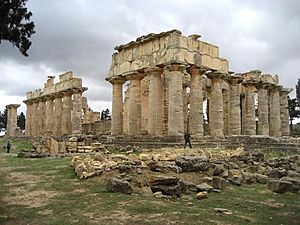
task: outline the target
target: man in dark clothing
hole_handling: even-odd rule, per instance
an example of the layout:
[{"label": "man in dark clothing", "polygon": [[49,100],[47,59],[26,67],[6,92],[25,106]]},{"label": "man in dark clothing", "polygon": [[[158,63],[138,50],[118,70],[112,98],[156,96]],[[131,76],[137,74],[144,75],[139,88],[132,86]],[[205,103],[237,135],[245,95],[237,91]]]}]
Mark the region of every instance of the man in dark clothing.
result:
[{"label": "man in dark clothing", "polygon": [[10,141],[8,141],[6,146],[7,148],[7,153],[10,153],[10,150],[11,146]]},{"label": "man in dark clothing", "polygon": [[192,146],[190,140],[190,135],[187,131],[184,135],[185,142],[184,147],[185,149],[186,147],[186,145],[189,144],[189,147],[192,148]]}]

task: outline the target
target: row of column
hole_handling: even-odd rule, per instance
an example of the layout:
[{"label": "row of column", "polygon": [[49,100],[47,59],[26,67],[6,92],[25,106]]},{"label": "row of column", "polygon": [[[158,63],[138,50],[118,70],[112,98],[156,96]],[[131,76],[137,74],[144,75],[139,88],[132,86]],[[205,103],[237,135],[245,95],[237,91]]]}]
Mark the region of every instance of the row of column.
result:
[{"label": "row of column", "polygon": [[26,126],[25,131],[27,136],[42,136],[46,135],[48,136],[73,135],[77,135],[81,134],[82,130],[82,94],[85,89],[74,89],[50,95],[28,100],[24,101],[27,106],[26,117]]},{"label": "row of column", "polygon": [[[287,101],[288,89],[284,89],[280,86],[266,84],[259,82],[243,82],[243,77],[235,75],[227,75],[215,72],[207,73],[207,70],[196,67],[187,67],[181,64],[171,64],[166,66],[162,69],[157,67],[147,69],[144,74],[135,71],[113,79],[109,79],[113,86],[112,119],[111,135],[123,135],[123,85],[126,80],[130,80],[130,85],[128,115],[128,135],[134,135],[141,134],[141,80],[144,76],[148,76],[149,80],[148,109],[147,133],[150,135],[162,135],[166,127],[166,135],[182,135],[186,128],[192,135],[200,137],[203,136],[203,109],[202,76],[205,72],[207,76],[211,81],[211,86],[209,94],[209,131],[212,136],[217,137],[224,137],[224,135],[255,135],[255,134],[272,136],[289,135],[288,115]],[[190,75],[190,103],[188,128],[184,127],[184,116],[185,104],[183,79],[185,69]],[[227,95],[228,101],[224,101],[224,94],[222,91],[222,82],[225,80],[229,85],[229,89]],[[256,133],[255,93],[258,93],[258,130]],[[164,92],[164,84],[161,78],[163,73],[168,91]],[[245,93],[241,96],[241,82]],[[167,111],[167,117],[164,110],[164,105]],[[168,121],[164,121],[166,116]]]}]

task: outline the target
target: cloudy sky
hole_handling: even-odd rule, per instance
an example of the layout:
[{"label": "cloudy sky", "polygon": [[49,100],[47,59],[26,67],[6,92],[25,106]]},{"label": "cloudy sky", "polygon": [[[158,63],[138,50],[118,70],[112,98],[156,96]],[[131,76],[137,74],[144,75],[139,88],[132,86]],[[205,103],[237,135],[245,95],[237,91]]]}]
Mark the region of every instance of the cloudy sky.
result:
[{"label": "cloudy sky", "polygon": [[[173,29],[181,30],[183,35],[198,34],[202,35],[201,39],[219,46],[221,57],[228,59],[231,71],[238,72],[244,72],[254,69],[259,69],[266,73],[277,74],[282,84],[287,87],[294,87],[300,74],[300,0],[251,0],[247,1],[239,0],[211,0],[207,1],[197,0],[114,0],[53,0],[49,1],[29,0],[27,4],[28,9],[34,14],[32,18],[36,27],[28,57],[22,56],[17,49],[7,42],[1,42],[0,47],[0,111],[3,111],[6,104],[15,103],[21,103],[25,98],[25,92],[42,87],[48,75],[57,75],[70,70],[76,75],[83,78],[83,84],[90,89],[83,95],[88,96],[89,104],[95,111],[100,111],[106,108],[111,108],[111,85],[104,80],[108,73],[114,46],[130,42],[138,37],[152,32],[157,33]],[[25,111],[25,105],[21,104],[20,111]]]}]

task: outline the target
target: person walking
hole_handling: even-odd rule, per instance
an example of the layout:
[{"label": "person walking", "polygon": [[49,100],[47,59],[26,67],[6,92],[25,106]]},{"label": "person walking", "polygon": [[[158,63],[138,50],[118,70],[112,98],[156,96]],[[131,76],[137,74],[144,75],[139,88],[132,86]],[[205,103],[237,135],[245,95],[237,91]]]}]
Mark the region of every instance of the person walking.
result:
[{"label": "person walking", "polygon": [[185,132],[184,136],[185,142],[184,147],[185,149],[188,143],[189,145],[189,147],[192,148],[192,146],[190,140],[190,135],[188,131],[186,132]]},{"label": "person walking", "polygon": [[11,145],[10,141],[8,141],[6,146],[7,148],[7,153],[10,153]]}]

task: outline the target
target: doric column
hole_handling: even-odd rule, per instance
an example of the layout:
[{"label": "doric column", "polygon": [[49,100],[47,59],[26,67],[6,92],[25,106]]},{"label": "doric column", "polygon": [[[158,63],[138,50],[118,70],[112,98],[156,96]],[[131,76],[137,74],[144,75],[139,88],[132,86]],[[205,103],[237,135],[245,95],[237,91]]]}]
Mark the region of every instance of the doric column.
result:
[{"label": "doric column", "polygon": [[209,127],[210,133],[213,137],[222,138],[224,137],[223,128],[224,130],[223,113],[223,100],[222,95],[221,80],[224,76],[223,74],[215,72],[207,73],[207,77],[211,79],[211,89],[209,103]]},{"label": "doric column", "polygon": [[269,135],[269,113],[268,96],[268,92],[266,84],[260,83],[257,85],[258,91],[258,135]]},{"label": "doric column", "polygon": [[51,95],[47,96],[46,97],[46,106],[45,121],[45,125],[46,135],[49,136],[53,135],[54,119],[54,102],[55,97]]},{"label": "doric column", "polygon": [[17,108],[21,105],[17,104],[11,104],[6,106],[7,112],[7,120],[6,135],[9,137],[16,137],[17,123]]},{"label": "doric column", "polygon": [[78,135],[82,134],[82,93],[87,89],[85,88],[81,89],[74,89],[73,97],[72,120],[72,135]]},{"label": "doric column", "polygon": [[45,135],[45,122],[46,106],[46,99],[42,97],[40,99],[39,97],[38,110],[38,136],[42,136]]},{"label": "doric column", "polygon": [[108,80],[112,83],[113,87],[112,106],[112,116],[111,131],[111,135],[122,135],[123,133],[123,85],[125,81],[126,80],[120,79],[110,79],[112,80]]},{"label": "doric column", "polygon": [[55,93],[54,113],[54,122],[53,133],[55,136],[59,136],[62,135],[62,121],[63,105],[62,101],[63,95],[62,93]]},{"label": "doric column", "polygon": [[288,136],[290,135],[289,120],[288,100],[288,94],[294,89],[286,88],[282,88],[280,92],[280,110],[281,128],[281,135],[284,136]]},{"label": "doric column", "polygon": [[62,134],[63,135],[68,135],[72,134],[72,123],[71,119],[72,103],[72,97],[73,91],[66,91],[62,93],[64,94],[63,101],[62,118],[61,126]]},{"label": "doric column", "polygon": [[245,120],[244,121],[243,134],[248,135],[254,135],[256,134],[256,130],[255,111],[255,93],[256,89],[253,83],[248,81],[247,81],[242,84],[245,86],[245,108],[243,114]]},{"label": "doric column", "polygon": [[24,102],[26,105],[26,114],[25,131],[25,135],[29,137],[33,136],[32,135],[32,126],[31,121],[32,123],[32,119],[33,109],[32,111],[33,102],[29,100],[25,100]]},{"label": "doric column", "polygon": [[39,104],[37,99],[34,99],[32,105],[32,112],[31,116],[32,115],[30,119],[31,119],[31,123],[30,121],[31,127],[31,135],[34,137],[38,136],[38,125],[39,117],[38,104]]},{"label": "doric column", "polygon": [[188,69],[188,73],[189,72],[191,77],[190,84],[190,101],[189,122],[189,131],[191,135],[199,136],[203,136],[203,105],[202,84],[202,76],[206,71],[207,70],[196,67],[192,67]]},{"label": "doric column", "polygon": [[143,76],[142,74],[136,71],[129,72],[131,73],[126,74],[127,79],[130,80],[130,90],[129,97],[128,122],[128,134],[131,135],[140,135],[141,133],[141,80]]},{"label": "doric column", "polygon": [[229,136],[234,135],[241,135],[241,113],[240,94],[240,83],[241,83],[243,79],[241,76],[237,75],[231,75],[228,80],[230,90],[229,99],[229,125],[228,134]]},{"label": "doric column", "polygon": [[279,92],[281,88],[281,86],[274,86],[270,88],[270,133],[269,131],[270,136],[277,137],[279,137],[281,134],[280,130],[281,126],[280,111],[280,101]]},{"label": "doric column", "polygon": [[183,105],[182,87],[183,81],[183,73],[186,67],[185,65],[179,64],[172,64],[165,66],[164,69],[166,73],[166,77],[168,88],[168,135],[175,136],[179,135],[183,135],[184,131]]},{"label": "doric column", "polygon": [[162,113],[163,113],[162,105],[161,101],[163,100],[163,94],[161,78],[162,71],[161,69],[156,67],[157,68],[150,68],[145,71],[145,72],[149,78],[149,95],[148,100],[149,98],[148,117],[148,134],[153,135],[160,135],[162,134],[163,124],[163,120],[162,122],[163,117]]}]

